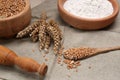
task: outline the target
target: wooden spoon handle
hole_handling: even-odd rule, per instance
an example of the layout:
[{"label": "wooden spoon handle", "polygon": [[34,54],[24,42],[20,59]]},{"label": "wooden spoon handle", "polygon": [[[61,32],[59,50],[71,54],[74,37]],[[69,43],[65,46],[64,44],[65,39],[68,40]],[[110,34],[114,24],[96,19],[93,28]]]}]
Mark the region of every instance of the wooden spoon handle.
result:
[{"label": "wooden spoon handle", "polygon": [[118,46],[114,47],[104,48],[99,48],[97,49],[97,53],[102,53],[112,51],[116,50],[120,50],[120,46]]}]

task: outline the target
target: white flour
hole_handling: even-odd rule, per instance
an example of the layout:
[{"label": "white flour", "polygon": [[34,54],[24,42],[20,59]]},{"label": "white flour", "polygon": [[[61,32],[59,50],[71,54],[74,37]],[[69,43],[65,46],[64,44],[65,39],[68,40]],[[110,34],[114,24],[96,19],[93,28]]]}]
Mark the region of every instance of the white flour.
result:
[{"label": "white flour", "polygon": [[101,18],[111,15],[113,12],[113,7],[111,3],[107,0],[67,0],[64,5],[65,6],[63,6],[65,10],[66,10],[72,14],[80,17],[87,18]]}]

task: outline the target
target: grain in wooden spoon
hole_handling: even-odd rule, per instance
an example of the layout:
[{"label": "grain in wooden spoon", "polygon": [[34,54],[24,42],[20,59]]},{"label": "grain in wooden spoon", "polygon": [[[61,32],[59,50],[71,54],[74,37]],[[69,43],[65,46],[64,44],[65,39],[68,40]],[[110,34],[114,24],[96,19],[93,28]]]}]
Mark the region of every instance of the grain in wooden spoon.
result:
[{"label": "grain in wooden spoon", "polygon": [[119,50],[120,50],[120,46],[116,47],[112,47],[106,48],[95,48],[85,47],[75,48],[71,48],[67,50],[65,50],[63,55],[64,57],[64,58],[72,60],[77,60],[85,58],[98,54],[110,51]]}]

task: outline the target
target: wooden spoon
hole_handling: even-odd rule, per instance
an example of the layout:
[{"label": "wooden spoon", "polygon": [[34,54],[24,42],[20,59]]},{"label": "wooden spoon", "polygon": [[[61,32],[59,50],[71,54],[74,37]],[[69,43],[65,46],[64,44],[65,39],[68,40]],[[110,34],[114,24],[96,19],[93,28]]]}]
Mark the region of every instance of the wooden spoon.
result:
[{"label": "wooden spoon", "polygon": [[119,50],[120,50],[120,46],[116,47],[112,47],[106,48],[93,48],[87,47],[73,48],[69,49],[64,51],[64,55],[63,53],[64,58],[72,60],[77,60],[89,57],[95,55],[106,52],[110,51]]}]

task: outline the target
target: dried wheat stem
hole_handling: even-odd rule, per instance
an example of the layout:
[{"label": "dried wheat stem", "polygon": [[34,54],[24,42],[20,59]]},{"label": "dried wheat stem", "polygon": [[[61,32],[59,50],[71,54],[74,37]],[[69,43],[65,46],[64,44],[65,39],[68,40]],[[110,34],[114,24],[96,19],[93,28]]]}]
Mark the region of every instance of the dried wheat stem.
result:
[{"label": "dried wheat stem", "polygon": [[53,47],[55,54],[57,54],[59,50],[59,46],[61,45],[60,33],[59,32],[56,28],[49,25],[47,28],[47,31],[53,40],[54,42],[54,49]]},{"label": "dried wheat stem", "polygon": [[30,33],[36,28],[38,27],[40,23],[39,24],[39,20],[34,22],[33,23],[21,31],[17,34],[16,38],[21,38],[28,35]]},{"label": "dried wheat stem", "polygon": [[48,54],[49,46],[50,48],[51,38],[49,34],[48,33],[46,36],[45,49],[45,50]]},{"label": "dried wheat stem", "polygon": [[38,27],[34,29],[33,32],[30,33],[30,37],[33,42],[39,41],[38,40],[39,27]]},{"label": "dried wheat stem", "polygon": [[39,36],[40,46],[39,50],[40,48],[40,52],[43,48],[44,49],[46,39],[45,26],[46,25],[40,25],[39,28]]},{"label": "dried wheat stem", "polygon": [[59,27],[58,23],[56,22],[54,21],[56,20],[50,20],[49,23],[51,26],[55,27],[60,34],[59,33],[61,40],[63,37],[62,32],[60,28]]}]

